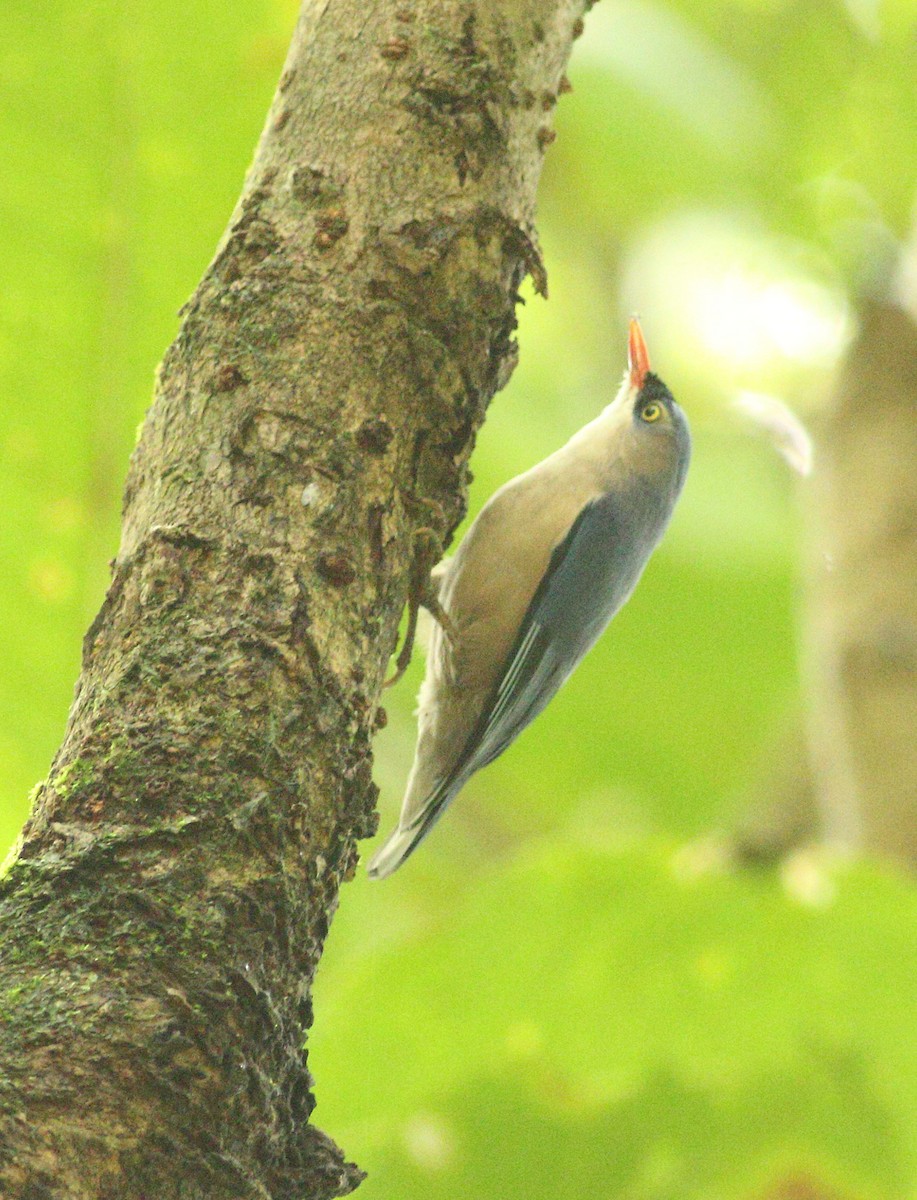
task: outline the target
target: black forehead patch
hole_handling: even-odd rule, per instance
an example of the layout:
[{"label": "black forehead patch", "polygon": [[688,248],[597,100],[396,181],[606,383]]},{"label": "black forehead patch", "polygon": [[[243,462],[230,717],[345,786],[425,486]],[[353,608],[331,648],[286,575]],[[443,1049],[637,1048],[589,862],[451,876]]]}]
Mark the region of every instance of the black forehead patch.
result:
[{"label": "black forehead patch", "polygon": [[652,372],[648,372],[645,377],[644,382],[637,396],[637,404],[642,405],[651,401],[659,401],[669,408],[674,402],[674,397],[662,380]]},{"label": "black forehead patch", "polygon": [[652,402],[660,403],[667,411],[670,417],[674,417],[675,400],[671,392],[662,380],[652,372],[648,372],[645,377],[643,385],[637,395],[634,404],[633,411],[634,419],[638,418],[639,413],[644,406]]}]

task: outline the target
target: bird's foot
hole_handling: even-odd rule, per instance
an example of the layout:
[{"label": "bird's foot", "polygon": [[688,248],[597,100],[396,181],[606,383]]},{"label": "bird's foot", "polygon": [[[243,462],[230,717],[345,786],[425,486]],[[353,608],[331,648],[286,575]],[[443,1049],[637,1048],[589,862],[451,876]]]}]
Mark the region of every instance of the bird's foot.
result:
[{"label": "bird's foot", "polygon": [[395,685],[404,675],[411,661],[416,635],[419,608],[423,607],[427,609],[453,642],[455,635],[455,626],[439,601],[438,583],[434,578],[431,568],[442,556],[442,544],[439,533],[431,527],[421,527],[414,531],[415,551],[412,562],[408,601],[408,622],[403,644],[396,660],[396,668],[394,674],[384,682],[383,687],[387,688]]},{"label": "bird's foot", "polygon": [[457,632],[456,627],[452,619],[439,601],[438,595],[431,587],[430,593],[421,598],[420,603],[431,615],[437,622],[443,630],[450,643],[455,644],[457,639]]}]

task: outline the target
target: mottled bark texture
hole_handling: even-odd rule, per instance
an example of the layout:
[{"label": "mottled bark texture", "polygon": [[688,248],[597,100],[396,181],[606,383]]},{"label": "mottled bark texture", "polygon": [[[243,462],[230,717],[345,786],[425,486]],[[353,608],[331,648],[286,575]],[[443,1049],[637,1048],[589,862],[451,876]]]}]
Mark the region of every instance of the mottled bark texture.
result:
[{"label": "mottled bark texture", "polygon": [[819,840],[850,851],[874,854],[917,867],[917,328],[906,311],[889,301],[869,300],[860,305],[858,334],[848,351],[825,415],[816,426],[816,467],[807,491],[808,575],[802,636],[806,715],[781,742],[758,798],[737,840],[741,851],[750,858],[773,858],[806,841]]},{"label": "mottled bark texture", "polygon": [[0,889],[3,952],[0,967],[0,1193],[6,1198],[326,1197],[350,1192],[362,1175],[309,1121],[313,1100],[304,1051],[312,980],[341,883],[356,870],[356,843],[375,829],[370,740],[382,717],[377,698],[417,554],[433,555],[461,518],[468,455],[489,400],[513,369],[516,292],[526,271],[545,289],[532,223],[536,185],[566,58],[581,25],[583,0],[305,0],[290,55],[239,205],[159,372],[154,403],[129,468],[122,540],[105,604],[86,637],[83,669],[65,738]]}]

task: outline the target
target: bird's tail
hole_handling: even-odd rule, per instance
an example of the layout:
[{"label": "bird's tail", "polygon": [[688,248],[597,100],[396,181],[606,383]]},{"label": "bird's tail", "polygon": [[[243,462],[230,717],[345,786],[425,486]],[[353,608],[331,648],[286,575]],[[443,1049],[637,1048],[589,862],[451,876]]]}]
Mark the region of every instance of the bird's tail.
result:
[{"label": "bird's tail", "polygon": [[404,862],[431,830],[465,780],[448,776],[439,780],[421,810],[405,825],[400,822],[382,847],[374,856],[368,865],[367,871],[371,878],[384,878],[391,874]]},{"label": "bird's tail", "polygon": [[418,828],[404,828],[399,824],[391,835],[369,863],[367,870],[370,877],[377,878],[385,878],[394,872],[416,847],[427,831],[423,825]]}]

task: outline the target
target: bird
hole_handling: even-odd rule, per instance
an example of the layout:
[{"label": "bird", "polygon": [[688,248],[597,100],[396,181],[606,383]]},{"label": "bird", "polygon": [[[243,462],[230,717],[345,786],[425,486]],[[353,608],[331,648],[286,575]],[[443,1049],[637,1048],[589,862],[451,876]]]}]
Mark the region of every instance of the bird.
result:
[{"label": "bird", "polygon": [[436,616],[428,648],[426,671],[419,695],[417,749],[396,828],[368,865],[368,874],[376,879],[391,875],[418,846],[471,776],[495,760],[545,707],[629,597],[668,524],[686,477],[692,448],[687,418],[666,385],[653,373],[641,325],[634,317],[629,326],[627,370],[614,400],[555,453],[501,487],[482,508],[455,553],[432,570],[430,607]]}]

